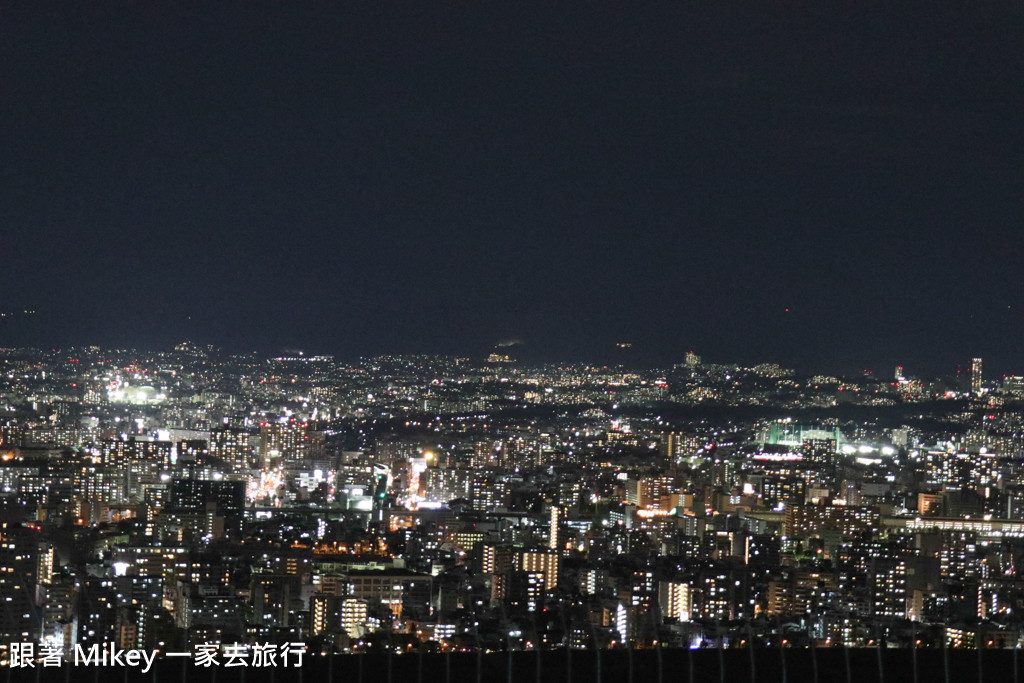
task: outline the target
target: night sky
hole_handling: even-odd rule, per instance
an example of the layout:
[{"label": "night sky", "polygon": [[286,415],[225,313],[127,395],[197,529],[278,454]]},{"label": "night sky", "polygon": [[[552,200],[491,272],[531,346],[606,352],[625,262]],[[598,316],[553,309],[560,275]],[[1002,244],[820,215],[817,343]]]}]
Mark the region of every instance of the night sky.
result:
[{"label": "night sky", "polygon": [[515,353],[524,359],[611,362],[617,341],[630,341],[635,363],[678,363],[689,348],[711,361],[773,361],[811,371],[890,370],[898,362],[914,375],[944,372],[974,355],[985,357],[987,375],[1024,370],[1024,4],[1004,2],[494,2],[77,2],[0,4],[0,311],[38,311],[0,319],[0,346],[92,344],[165,348],[186,338],[238,351],[298,348],[350,358],[387,351],[486,355],[498,340],[522,340]]}]

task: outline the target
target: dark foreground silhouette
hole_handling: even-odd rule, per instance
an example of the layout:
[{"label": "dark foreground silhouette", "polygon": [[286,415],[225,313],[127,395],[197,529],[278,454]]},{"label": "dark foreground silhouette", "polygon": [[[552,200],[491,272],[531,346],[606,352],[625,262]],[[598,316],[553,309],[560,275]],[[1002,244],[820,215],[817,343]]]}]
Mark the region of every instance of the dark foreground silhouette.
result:
[{"label": "dark foreground silhouette", "polygon": [[1024,656],[1018,650],[864,649],[820,648],[808,649],[603,650],[598,652],[587,650],[497,653],[417,654],[390,655],[376,654],[307,657],[301,668],[196,667],[191,660],[160,660],[145,674],[129,668],[63,666],[59,668],[19,669],[0,672],[0,682],[77,683],[194,683],[460,683],[874,683],[1017,683],[1024,667]]}]

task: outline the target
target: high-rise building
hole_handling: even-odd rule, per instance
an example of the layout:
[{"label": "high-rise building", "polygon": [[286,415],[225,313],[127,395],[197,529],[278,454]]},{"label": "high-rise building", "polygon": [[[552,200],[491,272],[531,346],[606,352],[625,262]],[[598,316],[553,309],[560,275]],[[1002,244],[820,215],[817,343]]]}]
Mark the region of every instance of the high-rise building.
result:
[{"label": "high-rise building", "polygon": [[487,574],[505,574],[513,568],[515,560],[513,546],[506,544],[485,542],[478,545],[481,560],[480,562],[481,572]]},{"label": "high-rise building", "polygon": [[37,611],[33,605],[37,576],[39,544],[38,533],[32,528],[3,522],[0,526],[0,567],[5,568],[0,574],[0,596],[4,601],[0,610],[0,654],[6,658],[8,643],[34,640],[39,637],[39,625]]},{"label": "high-rise building", "polygon": [[691,609],[690,600],[690,587],[688,583],[665,581],[660,581],[659,586],[659,602],[663,616],[683,621],[689,621]]},{"label": "high-rise building", "polygon": [[86,646],[117,641],[117,592],[108,579],[91,578],[79,583],[77,605],[77,643]]},{"label": "high-rise building", "polygon": [[225,514],[240,514],[244,507],[245,495],[245,482],[239,481],[217,480],[178,479],[174,481],[171,486],[170,497],[172,506],[178,510],[199,511],[205,510],[208,503],[214,504],[215,508]]},{"label": "high-rise building", "polygon": [[559,546],[559,527],[561,519],[561,508],[557,505],[552,505],[550,511],[549,534],[549,549],[558,551]]},{"label": "high-rise building", "polygon": [[530,612],[536,612],[542,607],[545,593],[548,588],[546,579],[548,575],[542,571],[518,571],[512,573],[509,577],[506,597],[510,605],[524,608]]},{"label": "high-rise building", "polygon": [[657,476],[655,477],[645,477],[638,479],[628,479],[625,483],[625,494],[623,502],[642,508],[663,509],[671,503],[670,498],[673,493],[679,493],[679,488],[671,476]]},{"label": "high-rise building", "polygon": [[318,593],[313,595],[310,601],[310,618],[311,630],[314,635],[320,635],[333,632],[341,626],[341,607],[343,598],[337,595]]},{"label": "high-rise building", "polygon": [[293,420],[287,423],[265,423],[260,426],[260,455],[265,464],[280,459],[287,463],[291,464],[300,462],[308,455],[310,442],[310,425]]},{"label": "high-rise building", "polygon": [[51,542],[45,541],[39,544],[36,562],[36,579],[38,584],[43,584],[47,585],[51,583],[53,578],[54,562],[54,546]]},{"label": "high-rise building", "polygon": [[168,441],[159,441],[137,440],[133,438],[126,439],[110,439],[101,441],[101,455],[103,464],[112,467],[123,468],[135,463],[151,463],[157,467],[168,468],[171,464],[172,444]]},{"label": "high-rise building", "polygon": [[179,440],[176,445],[178,462],[183,462],[194,463],[203,461],[210,453],[209,441],[204,439],[189,439],[185,440]]},{"label": "high-rise building", "polygon": [[558,585],[559,562],[560,558],[558,553],[550,550],[524,550],[519,555],[517,565],[519,570],[523,572],[542,572],[545,576],[545,584],[548,589],[553,589]]},{"label": "high-rise building", "polygon": [[245,469],[249,468],[254,455],[254,450],[250,440],[250,433],[245,430],[225,427],[211,430],[210,441],[210,455],[225,461],[233,470]]},{"label": "high-rise building", "polygon": [[366,601],[359,599],[349,598],[342,601],[341,606],[341,627],[350,637],[359,638],[365,633],[368,616],[368,605]]},{"label": "high-rise building", "polygon": [[973,358],[971,362],[970,389],[972,394],[976,395],[981,393],[982,383],[982,358]]}]

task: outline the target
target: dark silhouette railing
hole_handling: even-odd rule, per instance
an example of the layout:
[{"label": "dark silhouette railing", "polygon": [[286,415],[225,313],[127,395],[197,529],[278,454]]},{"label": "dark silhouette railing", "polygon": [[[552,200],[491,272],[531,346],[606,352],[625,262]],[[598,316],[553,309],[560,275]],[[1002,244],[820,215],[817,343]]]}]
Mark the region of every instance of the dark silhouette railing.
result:
[{"label": "dark silhouette railing", "polygon": [[572,683],[1019,683],[1022,654],[1016,649],[875,648],[745,648],[571,649],[457,653],[376,653],[324,656],[306,656],[301,667],[198,667],[189,659],[162,659],[144,674],[139,669],[66,665],[51,668],[9,669],[0,673],[0,680],[9,683],[194,683]]}]

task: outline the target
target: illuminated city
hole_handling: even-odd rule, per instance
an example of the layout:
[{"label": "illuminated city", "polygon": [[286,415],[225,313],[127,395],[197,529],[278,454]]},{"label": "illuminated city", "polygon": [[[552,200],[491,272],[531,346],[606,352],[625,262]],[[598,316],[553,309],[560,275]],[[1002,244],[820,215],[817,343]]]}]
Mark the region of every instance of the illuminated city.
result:
[{"label": "illuminated city", "polygon": [[7,683],[281,683],[906,683],[1024,681],[1024,88],[1022,3],[856,1],[384,0],[345,2],[31,0],[0,3],[0,678]]},{"label": "illuminated city", "polygon": [[803,375],[769,362],[750,367],[706,362],[692,351],[674,366],[649,370],[587,365],[521,366],[513,360],[387,355],[350,363],[322,355],[263,358],[184,343],[163,352],[77,348],[67,350],[3,349],[0,418],[5,610],[2,639],[70,648],[113,642],[124,648],[165,650],[211,643],[304,642],[314,653],[459,652],[577,648],[736,647],[752,638],[767,646],[830,646],[1017,647],[1024,637],[1024,490],[1018,482],[1024,462],[1024,378],[985,378],[976,358],[968,375],[928,380],[906,376],[902,367],[887,377]]}]

